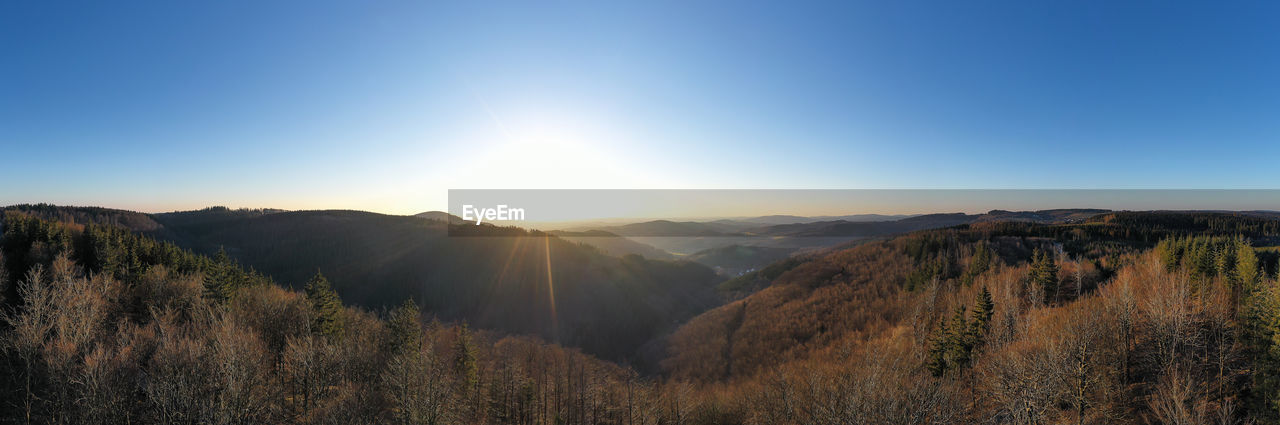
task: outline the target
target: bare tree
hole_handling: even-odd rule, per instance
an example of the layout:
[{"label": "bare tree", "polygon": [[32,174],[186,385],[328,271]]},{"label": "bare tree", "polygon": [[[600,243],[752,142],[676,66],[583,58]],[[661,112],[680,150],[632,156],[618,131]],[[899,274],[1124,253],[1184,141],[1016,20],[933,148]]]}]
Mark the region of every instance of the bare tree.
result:
[{"label": "bare tree", "polygon": [[13,352],[21,363],[24,395],[22,402],[23,422],[29,424],[38,419],[32,415],[37,414],[39,399],[35,391],[41,387],[44,376],[43,360],[40,354],[46,341],[53,332],[54,296],[52,288],[46,283],[42,267],[38,265],[29,270],[25,279],[19,282],[17,287],[19,296],[23,302],[23,306],[18,312],[0,312],[11,329],[5,341],[7,348]]},{"label": "bare tree", "polygon": [[447,365],[440,361],[429,346],[425,350],[410,350],[395,355],[389,362],[382,376],[383,386],[393,407],[394,415],[400,424],[426,424],[433,425],[453,423],[450,408],[454,401],[451,390],[454,386],[449,380]]}]

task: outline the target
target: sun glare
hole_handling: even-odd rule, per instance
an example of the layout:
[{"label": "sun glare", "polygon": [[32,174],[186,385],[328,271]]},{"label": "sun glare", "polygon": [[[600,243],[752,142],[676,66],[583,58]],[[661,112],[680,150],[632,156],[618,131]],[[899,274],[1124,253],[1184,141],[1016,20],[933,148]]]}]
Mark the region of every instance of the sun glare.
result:
[{"label": "sun glare", "polygon": [[606,121],[589,118],[588,114],[544,113],[522,114],[515,119],[502,119],[495,115],[493,126],[498,127],[500,136],[475,142],[470,161],[454,173],[454,187],[477,188],[617,188],[640,187],[653,184],[654,179],[637,169],[635,161],[623,161],[633,158],[634,154],[617,151],[619,136],[608,132]]}]

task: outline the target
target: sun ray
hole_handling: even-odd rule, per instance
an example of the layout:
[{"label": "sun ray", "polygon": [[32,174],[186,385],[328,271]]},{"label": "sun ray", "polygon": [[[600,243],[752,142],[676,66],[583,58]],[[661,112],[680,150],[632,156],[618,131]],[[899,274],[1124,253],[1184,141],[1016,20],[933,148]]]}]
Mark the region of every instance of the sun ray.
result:
[{"label": "sun ray", "polygon": [[546,259],[547,283],[548,293],[552,324],[552,333],[556,342],[558,342],[558,320],[556,310],[553,276],[551,266],[551,258],[549,241],[551,237],[548,235],[544,237],[544,243]]}]

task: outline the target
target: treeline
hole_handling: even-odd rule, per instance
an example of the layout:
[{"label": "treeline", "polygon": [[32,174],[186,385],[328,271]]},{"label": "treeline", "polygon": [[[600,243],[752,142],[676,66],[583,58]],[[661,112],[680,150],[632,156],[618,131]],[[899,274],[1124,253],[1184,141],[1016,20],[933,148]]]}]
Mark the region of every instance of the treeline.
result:
[{"label": "treeline", "polygon": [[1261,213],[1193,212],[1112,212],[1097,215],[1081,223],[1059,224],[1046,224],[1010,221],[987,222],[958,226],[958,228],[977,231],[993,237],[1003,236],[1016,237],[1045,238],[1057,241],[1065,251],[1073,255],[1083,255],[1089,258],[1096,258],[1116,252],[1150,248],[1160,241],[1168,238],[1198,236],[1244,237],[1256,240],[1270,240],[1280,236],[1280,221],[1277,216],[1266,216]]},{"label": "treeline", "polygon": [[[345,307],[325,277],[317,275],[299,292],[282,289],[224,260],[202,257],[125,232],[89,227],[77,232],[57,224],[15,214],[5,218],[3,257],[5,271],[25,267],[15,278],[0,272],[0,284],[16,288],[0,317],[3,361],[0,365],[0,418],[6,423],[165,423],[169,424],[354,423],[457,424],[490,423],[531,424],[631,424],[682,423],[691,413],[688,390],[671,392],[629,370],[574,351],[526,337],[509,337],[469,330],[467,326],[427,322],[412,300],[381,314]],[[215,281],[244,278],[221,293]]]},{"label": "treeline", "polygon": [[[237,289],[245,287],[271,285],[271,279],[251,269],[246,271],[221,251],[212,258],[195,254],[172,244],[141,236],[120,227],[90,223],[76,228],[67,225],[30,216],[26,214],[10,211],[5,214],[3,222],[3,241],[0,245],[0,252],[6,259],[6,268],[8,276],[24,276],[26,271],[39,264],[49,265],[57,254],[66,254],[92,274],[104,274],[123,281],[135,281],[153,266],[161,266],[178,273],[203,275],[206,294],[215,300],[225,300]],[[16,287],[7,292],[11,298]]]}]

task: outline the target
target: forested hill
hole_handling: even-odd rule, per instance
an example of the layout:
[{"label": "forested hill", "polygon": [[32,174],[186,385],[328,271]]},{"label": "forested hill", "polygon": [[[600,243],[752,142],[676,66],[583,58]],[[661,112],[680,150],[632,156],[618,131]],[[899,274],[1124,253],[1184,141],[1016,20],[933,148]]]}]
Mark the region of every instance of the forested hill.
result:
[{"label": "forested hill", "polygon": [[[302,293],[287,291],[224,256],[206,257],[111,226],[60,224],[9,211],[4,228],[2,287],[8,285],[3,352],[0,412],[10,418],[32,417],[35,422],[108,423],[325,423],[327,417],[354,423],[702,424],[1201,423],[1280,423],[1280,286],[1277,275],[1276,220],[1266,213],[1104,213],[1081,220],[977,222],[872,241],[856,246],[792,257],[723,284],[740,299],[689,319],[668,340],[663,375],[640,378],[631,370],[528,338],[505,338],[456,326],[420,323],[412,302],[378,316],[341,305],[326,279],[309,278]],[[446,256],[452,261],[545,274],[548,251],[555,280],[526,281],[488,274],[503,285],[481,296],[506,304],[511,287],[554,287],[558,329],[588,329],[576,321],[600,312],[560,293],[619,287],[586,279],[562,288],[561,275],[601,273],[615,282],[661,282],[693,265],[604,256],[582,247],[521,229],[467,227],[473,232],[495,231],[512,237],[476,237]],[[262,240],[303,239],[269,249],[305,248],[333,237],[309,233],[363,234],[359,223],[381,217],[358,212],[240,213],[232,222],[289,219],[279,234],[241,222]],[[590,293],[590,301],[612,309],[643,309],[656,303]],[[257,239],[221,229],[203,236],[217,240]],[[508,255],[496,264],[473,258],[496,250]],[[593,332],[587,338],[619,343]]]},{"label": "forested hill", "polygon": [[790,259],[767,268],[769,285],[762,290],[692,319],[672,336],[665,367],[669,377],[764,394],[747,411],[756,418],[787,423],[1207,423],[1278,423],[1280,395],[1280,286],[1275,279],[1279,257],[1272,241],[1280,234],[1280,221],[1266,213],[1123,212],[1102,214],[1071,223],[985,222],[920,232],[814,256]]},{"label": "forested hill", "polygon": [[641,346],[686,319],[722,302],[714,289],[720,280],[711,269],[696,263],[648,260],[637,256],[611,257],[593,248],[536,233],[482,226],[477,231],[505,232],[503,237],[448,237],[446,222],[410,216],[393,216],[357,211],[309,211],[231,210],[216,208],[203,211],[149,215],[160,227],[154,230],[138,229],[199,253],[214,256],[222,249],[228,257],[271,278],[285,286],[298,288],[318,271],[325,274],[346,303],[377,309],[413,298],[427,314],[451,321],[464,320],[479,328],[541,336],[609,359],[637,361]]},{"label": "forested hill", "polygon": [[[1060,260],[1071,260],[1075,290],[1085,290],[1116,271],[1128,256],[1156,246],[1159,241],[1187,237],[1242,237],[1261,248],[1275,245],[1280,232],[1280,216],[1264,212],[1102,212],[1083,219],[1076,215],[1071,222],[1041,222],[1025,219],[1013,221],[981,221],[945,229],[927,230],[817,255],[788,258],[759,271],[723,283],[722,289],[735,292],[741,287],[755,287],[746,298],[695,317],[674,335],[667,370],[675,375],[702,379],[749,374],[782,363],[794,356],[803,357],[853,335],[872,333],[911,318],[909,302],[923,291],[938,291],[939,285],[968,287],[996,265],[1017,268],[1032,262],[1035,250],[1053,251]],[[1277,250],[1263,249],[1257,252],[1260,270],[1273,274],[1276,270]],[[1030,213],[995,212],[991,215],[1027,217]],[[1203,261],[1217,261],[1211,252]]]},{"label": "forested hill", "polygon": [[536,338],[473,330],[466,325],[426,320],[411,299],[382,314],[344,305],[323,274],[312,275],[302,291],[289,291],[224,256],[208,257],[110,225],[50,221],[7,210],[0,225],[0,370],[0,423],[167,424],[254,424],[513,423],[568,424],[621,423],[657,415],[663,395],[655,384],[638,380],[630,370]]}]

